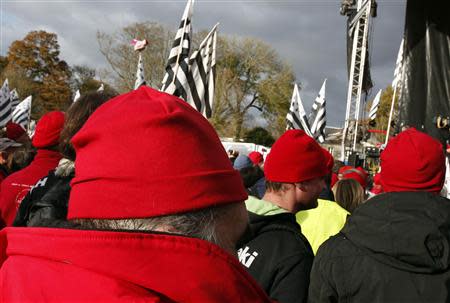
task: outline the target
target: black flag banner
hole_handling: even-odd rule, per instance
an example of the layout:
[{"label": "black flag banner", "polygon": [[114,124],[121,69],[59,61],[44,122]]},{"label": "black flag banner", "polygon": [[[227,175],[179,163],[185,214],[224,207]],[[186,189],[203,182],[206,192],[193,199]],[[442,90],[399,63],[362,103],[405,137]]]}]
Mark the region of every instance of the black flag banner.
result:
[{"label": "black flag banner", "polygon": [[181,22],[171,49],[161,90],[165,92],[182,98],[186,100],[188,87],[183,85],[187,85],[187,75],[189,71],[189,59],[191,44],[191,35],[192,27],[191,22],[194,0],[188,0],[182,18]]},{"label": "black flag banner", "polygon": [[450,19],[448,13],[448,0],[437,0],[433,1],[419,0],[408,0],[406,10],[406,18],[404,38],[404,64],[403,73],[400,81],[401,93],[399,104],[399,123],[396,127],[413,126],[444,142],[450,139],[449,121],[450,111]]},{"label": "black flag banner", "polygon": [[[187,83],[188,89],[186,90],[187,98],[185,99],[189,104],[195,108],[207,118],[211,118],[214,98],[215,78],[217,31],[216,31],[218,24],[216,24],[209,34],[205,38],[201,43],[198,49],[194,51],[189,60],[189,71],[187,75]],[[186,86],[183,82],[183,87],[187,87]]]}]

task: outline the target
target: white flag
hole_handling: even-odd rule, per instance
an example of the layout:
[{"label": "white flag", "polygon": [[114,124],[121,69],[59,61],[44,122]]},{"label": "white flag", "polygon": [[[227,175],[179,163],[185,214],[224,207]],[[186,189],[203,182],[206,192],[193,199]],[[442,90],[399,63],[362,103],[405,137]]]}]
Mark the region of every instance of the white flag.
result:
[{"label": "white flag", "polygon": [[371,108],[369,114],[369,118],[370,120],[374,120],[376,117],[377,111],[379,106],[381,94],[382,90],[380,89],[374,99],[372,103]]},{"label": "white flag", "polygon": [[287,129],[300,129],[310,136],[313,137],[310,130],[308,121],[306,113],[304,109],[297,84],[295,84],[291,101],[290,107],[286,117],[287,123]]},{"label": "white flag", "polygon": [[395,88],[401,78],[402,74],[403,59],[403,55],[404,39],[402,39],[399,50],[396,62],[396,67],[394,73],[394,78],[392,82],[392,87]]},{"label": "white flag", "polygon": [[20,103],[20,99],[16,89],[13,89],[10,93],[11,110],[14,111],[14,110],[19,103]]},{"label": "white flag", "polygon": [[137,70],[136,75],[136,79],[134,87],[135,90],[139,88],[141,85],[145,85],[146,81],[145,82],[144,67],[142,59],[142,55],[140,51],[139,53],[139,57]]},{"label": "white flag", "polygon": [[81,96],[80,92],[81,91],[77,90],[74,97],[73,102],[77,102],[78,100]]},{"label": "white flag", "polygon": [[318,95],[315,100],[313,104],[309,122],[311,127],[310,129],[312,134],[315,139],[322,143],[324,140],[325,135],[324,132],[326,124],[326,101],[325,97],[326,83],[327,79],[325,79]]},{"label": "white flag", "polygon": [[217,34],[217,29],[218,23],[214,27],[201,43],[198,49],[194,51],[189,61],[189,70],[187,74],[187,83],[181,83],[185,89],[187,97],[186,101],[206,117],[210,118],[212,114],[212,109],[214,97],[215,79],[216,50]]},{"label": "white flag", "polygon": [[170,52],[168,62],[166,68],[166,73],[163,80],[161,91],[180,97],[187,101],[187,87],[182,84],[187,85],[187,75],[189,71],[189,58],[191,43],[191,35],[192,29],[191,22],[194,0],[188,0],[187,4],[184,11],[182,19]]},{"label": "white flag", "polygon": [[104,85],[102,82],[101,85],[97,90],[97,92],[103,92],[104,90]]},{"label": "white flag", "polygon": [[9,86],[8,79],[6,79],[3,84],[3,85],[0,90],[0,127],[4,127],[11,119],[11,112],[10,91]]},{"label": "white flag", "polygon": [[26,130],[29,124],[29,123],[31,116],[31,112],[32,96],[28,96],[28,97],[18,104],[18,105],[15,109],[12,114],[12,121],[20,125]]}]

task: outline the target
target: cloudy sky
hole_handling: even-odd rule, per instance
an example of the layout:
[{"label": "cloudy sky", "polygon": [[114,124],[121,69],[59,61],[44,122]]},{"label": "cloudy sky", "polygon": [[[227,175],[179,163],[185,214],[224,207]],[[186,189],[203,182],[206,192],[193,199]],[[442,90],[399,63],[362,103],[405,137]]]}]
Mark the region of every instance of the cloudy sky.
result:
[{"label": "cloudy sky", "polygon": [[[328,79],[326,93],[328,126],[342,126],[345,114],[347,87],[346,54],[346,17],[339,15],[340,0],[195,0],[193,26],[195,31],[210,29],[216,22],[220,22],[220,33],[231,35],[248,36],[259,38],[272,46],[288,64],[292,65],[298,81],[302,87],[301,94],[307,113],[325,77]],[[133,1],[83,0],[77,1],[1,0],[0,54],[5,55],[12,41],[22,39],[29,31],[42,29],[57,34],[61,49],[61,57],[71,65],[87,65],[99,68],[107,67],[107,63],[99,51],[96,36],[97,29],[104,32],[113,32],[134,22],[155,21],[177,29],[186,1],[167,1],[137,0]],[[406,0],[378,0],[378,17],[374,19],[371,40],[371,52],[372,76],[375,86],[369,98],[373,98],[378,89],[387,87],[392,80],[396,58],[403,32]]]}]

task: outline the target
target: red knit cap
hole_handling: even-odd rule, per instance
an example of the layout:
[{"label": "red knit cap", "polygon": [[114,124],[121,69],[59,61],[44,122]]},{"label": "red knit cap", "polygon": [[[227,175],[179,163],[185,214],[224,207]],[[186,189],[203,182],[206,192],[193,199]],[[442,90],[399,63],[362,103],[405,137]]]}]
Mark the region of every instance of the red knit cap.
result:
[{"label": "red knit cap", "polygon": [[327,175],[326,161],[323,150],[317,142],[306,134],[301,130],[287,130],[274,144],[265,161],[265,179],[273,182],[290,183],[300,182]]},{"label": "red knit cap", "polygon": [[323,148],[322,149],[322,150],[326,160],[326,166],[329,174],[331,173],[334,165],[334,159],[331,153],[327,150]]},{"label": "red knit cap", "polygon": [[256,151],[250,152],[248,156],[254,165],[257,165],[263,162],[264,160],[263,156],[260,152]]},{"label": "red knit cap", "polygon": [[16,140],[24,134],[26,133],[25,129],[20,125],[11,121],[6,124],[6,137],[12,140]]},{"label": "red knit cap", "polygon": [[367,185],[367,177],[368,177],[367,173],[362,167],[358,167],[356,168],[352,166],[344,166],[339,170],[339,174],[340,174],[342,179],[353,179],[356,181],[365,189]]},{"label": "red knit cap", "polygon": [[176,97],[157,91],[142,85],[139,89],[112,99],[98,108],[72,140],[76,153],[76,174],[73,180],[69,204],[68,218],[87,218],[110,219],[141,218],[167,215],[236,202],[243,202],[247,197],[239,172],[233,169],[225,151],[216,133],[207,120],[187,103]]},{"label": "red knit cap", "polygon": [[59,111],[54,111],[48,113],[41,117],[36,126],[36,129],[32,141],[33,146],[37,148],[43,148],[53,146],[58,144],[61,131],[64,125],[64,113]]},{"label": "red knit cap", "polygon": [[417,191],[440,192],[444,183],[445,175],[445,159],[441,143],[432,137],[413,128],[409,128],[390,140],[386,148],[381,154],[381,184],[385,192],[402,191]]}]

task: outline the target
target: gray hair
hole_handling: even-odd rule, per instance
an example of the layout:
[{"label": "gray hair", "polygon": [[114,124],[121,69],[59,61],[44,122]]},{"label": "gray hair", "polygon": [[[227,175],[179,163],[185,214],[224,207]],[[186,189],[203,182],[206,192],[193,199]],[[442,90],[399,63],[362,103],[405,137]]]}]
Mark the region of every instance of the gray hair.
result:
[{"label": "gray hair", "polygon": [[217,245],[221,246],[222,236],[217,234],[217,224],[228,210],[229,205],[211,207],[191,212],[157,217],[129,219],[75,219],[71,221],[79,224],[83,229],[98,230],[105,230],[142,231],[146,232],[151,231],[168,231],[185,236],[197,238],[211,242]]}]

